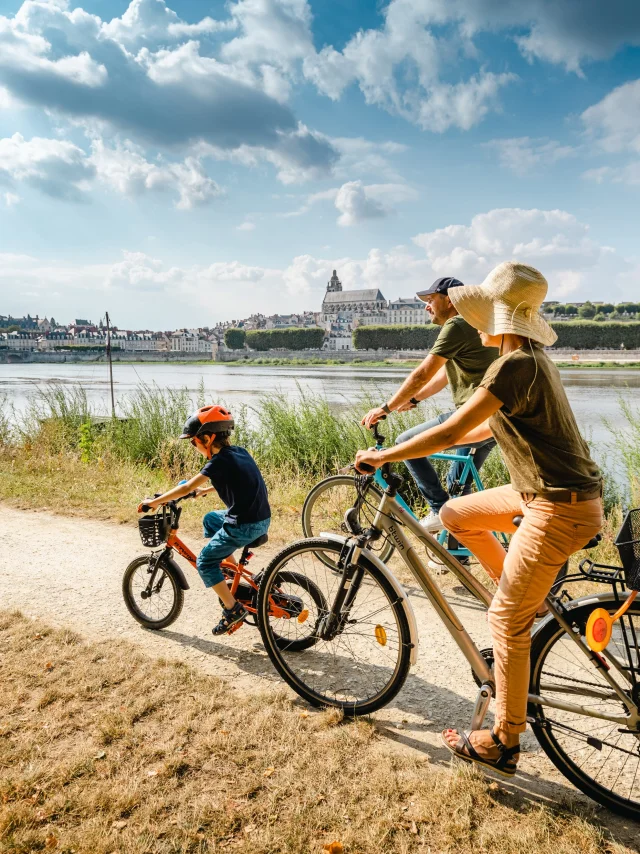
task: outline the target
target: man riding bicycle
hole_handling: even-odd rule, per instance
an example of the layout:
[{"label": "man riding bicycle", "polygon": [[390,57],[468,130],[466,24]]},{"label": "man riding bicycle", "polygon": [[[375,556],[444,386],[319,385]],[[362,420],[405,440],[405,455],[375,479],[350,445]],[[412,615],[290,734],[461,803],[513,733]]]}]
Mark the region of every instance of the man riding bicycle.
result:
[{"label": "man riding bicycle", "polygon": [[[483,347],[477,331],[460,316],[448,295],[449,290],[464,284],[452,276],[438,279],[428,288],[417,293],[417,297],[425,302],[433,323],[442,327],[430,353],[418,367],[414,369],[395,394],[381,407],[373,408],[361,421],[368,429],[393,411],[406,411],[445,388],[449,384],[456,409],[445,412],[431,420],[410,429],[399,435],[395,443],[400,444],[447,420],[469,399],[482,380],[488,367],[498,356],[498,349]],[[420,522],[428,531],[435,532],[442,528],[439,516],[440,509],[449,499],[452,487],[462,473],[463,462],[451,466],[447,479],[447,491],[441,484],[436,471],[428,457],[404,461],[432,511]],[[474,459],[478,471],[496,443],[491,438],[474,444],[456,448],[458,455],[467,455],[472,447],[476,449]],[[460,493],[467,496],[473,488],[470,477]]]}]

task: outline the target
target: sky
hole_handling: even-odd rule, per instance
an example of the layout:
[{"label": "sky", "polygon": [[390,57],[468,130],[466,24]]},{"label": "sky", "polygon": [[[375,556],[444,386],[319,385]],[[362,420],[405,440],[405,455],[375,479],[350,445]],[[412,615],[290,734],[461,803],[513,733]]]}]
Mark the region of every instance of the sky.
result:
[{"label": "sky", "polygon": [[60,323],[80,317],[98,320],[108,310],[116,326],[133,329],[207,326],[252,314],[318,310],[332,269],[337,268],[345,289],[377,286],[387,299],[410,295],[441,275],[454,275],[466,283],[480,283],[495,265],[510,258],[538,267],[549,281],[549,299],[619,301],[640,298],[640,2],[634,0],[397,0],[378,4],[370,0],[85,0],[0,0],[0,314],[53,316]]}]

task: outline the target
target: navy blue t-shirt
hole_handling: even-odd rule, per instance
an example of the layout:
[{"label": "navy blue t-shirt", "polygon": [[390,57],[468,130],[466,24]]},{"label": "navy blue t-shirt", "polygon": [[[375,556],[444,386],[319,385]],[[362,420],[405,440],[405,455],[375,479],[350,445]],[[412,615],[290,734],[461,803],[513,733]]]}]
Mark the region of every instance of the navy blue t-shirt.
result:
[{"label": "navy blue t-shirt", "polygon": [[226,521],[231,525],[253,523],[266,520],[271,516],[266,485],[257,464],[245,449],[237,446],[224,447],[207,462],[200,472],[209,478],[227,508]]}]

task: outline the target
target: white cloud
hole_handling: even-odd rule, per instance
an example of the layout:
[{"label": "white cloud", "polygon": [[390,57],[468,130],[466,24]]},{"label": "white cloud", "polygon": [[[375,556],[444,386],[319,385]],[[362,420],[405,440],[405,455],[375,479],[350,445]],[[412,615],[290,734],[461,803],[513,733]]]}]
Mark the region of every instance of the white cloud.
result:
[{"label": "white cloud", "polygon": [[151,163],[146,160],[141,150],[128,140],[113,147],[106,146],[102,140],[93,140],[91,161],[95,167],[98,178],[112,189],[124,195],[139,195],[146,191],[167,190],[178,194],[177,208],[183,210],[206,204],[221,194],[221,190],[214,180],[207,176],[200,161],[194,157],[189,157],[182,163]]},{"label": "white cloud", "polygon": [[88,162],[85,152],[77,146],[67,141],[36,137],[26,141],[21,134],[17,133],[11,137],[0,139],[0,183],[12,185],[22,182],[36,188],[53,197],[76,200],[84,198],[94,171],[93,166]]},{"label": "white cloud", "polygon": [[506,259],[516,259],[539,268],[549,281],[551,299],[555,295],[567,295],[567,287],[580,286],[583,297],[596,297],[601,294],[604,280],[612,297],[620,294],[621,282],[620,276],[628,267],[628,262],[618,256],[612,248],[600,244],[590,236],[588,226],[566,211],[558,210],[543,211],[535,209],[497,209],[475,216],[469,225],[452,225],[414,236],[414,243],[422,248],[436,275],[455,275],[468,284],[480,282],[493,267]]},{"label": "white cloud", "polygon": [[335,197],[334,203],[336,208],[340,213],[337,221],[340,226],[349,226],[357,224],[367,219],[384,217],[386,212],[382,204],[369,195],[361,181],[352,181],[344,184],[340,187]]},{"label": "white cloud", "polygon": [[166,6],[164,0],[133,0],[120,18],[115,18],[101,25],[101,35],[126,46],[130,49],[136,49],[145,46],[163,45],[174,40],[178,41],[184,38],[191,38],[222,31],[235,29],[236,25],[234,21],[217,21],[208,16],[193,24],[186,23],[172,10]]},{"label": "white cloud", "polygon": [[418,199],[418,192],[406,184],[401,183],[365,184],[359,180],[346,182],[341,186],[308,195],[303,205],[297,209],[283,214],[285,218],[303,215],[309,211],[316,203],[331,201],[340,214],[336,222],[342,226],[353,226],[366,220],[388,216],[393,211],[394,205]]},{"label": "white cloud", "polygon": [[7,192],[3,194],[6,207],[9,208],[19,203],[20,197],[16,194],[11,192]]},{"label": "white cloud", "polygon": [[599,102],[583,112],[581,117],[587,132],[591,137],[603,150],[614,153],[627,152],[640,153],[640,124],[638,120],[640,113],[640,79],[623,84],[614,89]]},{"label": "white cloud", "polygon": [[533,138],[524,136],[518,138],[496,139],[484,144],[486,147],[497,151],[501,164],[517,174],[523,175],[532,171],[541,166],[548,166],[575,155],[577,151],[575,147],[567,145],[562,145],[557,141],[546,138]]},{"label": "white cloud", "polygon": [[246,219],[244,222],[236,226],[236,230],[244,232],[250,232],[256,229],[255,223]]},{"label": "white cloud", "polygon": [[340,154],[340,159],[334,167],[333,172],[339,178],[347,178],[364,175],[374,175],[378,178],[400,183],[401,179],[400,174],[392,161],[408,151],[408,146],[394,141],[376,142],[359,137],[335,137],[330,139],[331,144]]},{"label": "white cloud", "polygon": [[623,166],[619,167],[604,166],[588,170],[583,173],[582,177],[598,184],[602,184],[608,181],[629,186],[636,186],[640,185],[640,160],[632,161]]}]

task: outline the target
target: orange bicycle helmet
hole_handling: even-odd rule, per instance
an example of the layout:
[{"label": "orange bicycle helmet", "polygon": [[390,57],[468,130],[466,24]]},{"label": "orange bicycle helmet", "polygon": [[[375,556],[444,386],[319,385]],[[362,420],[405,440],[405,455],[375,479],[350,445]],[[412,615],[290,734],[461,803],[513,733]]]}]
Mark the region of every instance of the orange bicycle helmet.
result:
[{"label": "orange bicycle helmet", "polygon": [[211,405],[202,407],[186,421],[180,439],[191,439],[199,435],[203,435],[231,431],[234,427],[234,421],[230,411],[223,406],[219,405]]}]

